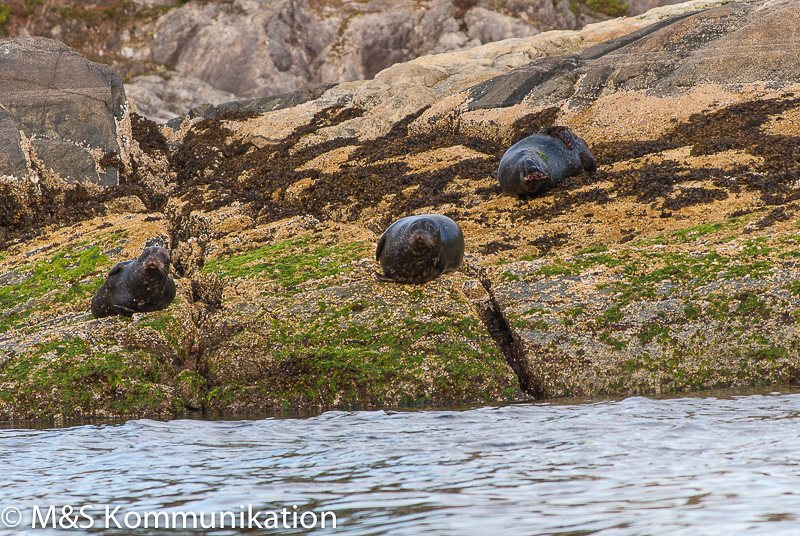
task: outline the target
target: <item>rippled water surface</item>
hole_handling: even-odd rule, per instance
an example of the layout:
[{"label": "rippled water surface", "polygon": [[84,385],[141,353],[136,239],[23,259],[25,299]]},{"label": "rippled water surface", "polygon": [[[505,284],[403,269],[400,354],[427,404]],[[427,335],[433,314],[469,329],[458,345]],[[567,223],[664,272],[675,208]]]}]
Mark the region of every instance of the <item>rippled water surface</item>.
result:
[{"label": "rippled water surface", "polygon": [[[532,404],[453,411],[363,412],[329,412],[314,418],[247,421],[140,420],[114,425],[97,425],[45,430],[0,429],[0,509],[19,506],[26,529],[0,529],[0,534],[95,534],[106,531],[30,529],[32,505],[121,505],[121,512],[144,511],[240,512],[242,504],[269,511],[297,505],[299,510],[332,511],[337,515],[337,529],[284,531],[257,530],[246,534],[447,535],[667,535],[800,534],[800,394],[784,392],[758,395],[657,400],[642,398],[569,405]],[[110,532],[114,534],[199,534],[184,530],[157,531],[140,528]],[[215,534],[240,534],[239,529],[209,531]]]}]

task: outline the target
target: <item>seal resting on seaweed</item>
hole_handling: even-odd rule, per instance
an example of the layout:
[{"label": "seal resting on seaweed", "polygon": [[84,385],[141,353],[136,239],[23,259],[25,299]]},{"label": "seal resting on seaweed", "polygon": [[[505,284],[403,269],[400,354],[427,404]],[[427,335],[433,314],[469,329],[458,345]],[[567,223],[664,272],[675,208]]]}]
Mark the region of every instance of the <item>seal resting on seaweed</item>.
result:
[{"label": "seal resting on seaweed", "polygon": [[383,270],[383,275],[377,276],[380,280],[407,283],[423,283],[438,278],[442,273],[457,270],[463,260],[464,248],[464,236],[458,224],[449,218],[438,214],[426,214],[406,217],[399,220],[390,225],[379,239],[376,251],[376,257]]},{"label": "seal resting on seaweed", "polygon": [[167,250],[162,247],[146,247],[138,259],[117,263],[110,271],[106,280],[97,291],[91,302],[92,315],[97,318],[115,315],[131,316],[138,312],[149,312],[163,309],[169,306],[176,294],[176,286],[173,279],[169,274],[171,258]]},{"label": "seal resting on seaweed", "polygon": [[527,198],[543,192],[555,185],[566,177],[573,176],[583,171],[596,172],[596,163],[586,142],[564,126],[551,126],[540,131],[536,134],[525,138],[513,145],[504,153],[499,165],[497,175],[500,186],[505,193],[520,198]]}]

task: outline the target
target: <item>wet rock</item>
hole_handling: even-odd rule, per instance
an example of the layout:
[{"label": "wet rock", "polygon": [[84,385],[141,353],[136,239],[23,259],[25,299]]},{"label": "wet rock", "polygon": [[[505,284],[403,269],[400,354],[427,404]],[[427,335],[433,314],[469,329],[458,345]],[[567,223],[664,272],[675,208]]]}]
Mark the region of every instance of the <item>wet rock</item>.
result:
[{"label": "wet rock", "polygon": [[[796,377],[798,339],[791,314],[800,304],[795,295],[767,296],[764,290],[785,288],[800,275],[790,266],[778,264],[778,271],[774,276],[758,278],[729,278],[724,274],[706,274],[711,280],[702,284],[686,282],[668,285],[673,289],[660,296],[658,277],[642,273],[638,283],[636,277],[616,277],[607,279],[603,286],[624,290],[609,297],[577,277],[546,277],[546,268],[537,274],[524,274],[525,285],[501,279],[494,292],[520,337],[531,368],[532,381],[542,396],[581,396],[616,393],[629,394],[683,391],[725,386],[746,386],[751,381],[790,382]],[[547,294],[541,282],[559,285],[559,292]],[[627,256],[633,261],[631,252],[605,256],[604,262]],[[655,262],[649,274],[660,273]],[[633,286],[636,292],[625,291]]]},{"label": "wet rock", "polygon": [[207,394],[207,381],[193,370],[185,370],[176,377],[177,391],[177,395],[187,409],[194,410],[200,410],[203,406],[203,399]]}]

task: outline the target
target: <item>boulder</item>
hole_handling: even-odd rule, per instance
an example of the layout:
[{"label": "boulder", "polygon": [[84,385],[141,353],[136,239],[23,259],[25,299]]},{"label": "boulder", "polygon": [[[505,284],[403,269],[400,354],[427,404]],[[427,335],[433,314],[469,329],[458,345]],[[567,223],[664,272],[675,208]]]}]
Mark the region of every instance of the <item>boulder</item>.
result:
[{"label": "boulder", "polygon": [[[124,53],[135,60],[154,61],[170,65],[180,73],[176,80],[188,77],[182,89],[190,96],[153,88],[151,78],[134,80],[131,94],[141,112],[160,120],[173,113],[185,113],[188,108],[180,109],[191,101],[190,108],[209,96],[208,104],[219,104],[219,99],[193,80],[198,79],[216,90],[243,99],[290,93],[311,84],[367,79],[389,66],[426,54],[463,49],[501,39],[526,37],[540,33],[536,27],[525,21],[483,6],[475,6],[461,14],[451,1],[437,0],[420,5],[411,1],[344,4],[338,9],[319,10],[309,6],[308,2],[238,0],[231,3],[187,4],[171,11],[159,19],[151,30],[152,36],[125,47]],[[170,82],[165,87],[178,86]]]},{"label": "boulder", "polygon": [[649,90],[663,96],[683,93],[688,88],[709,84],[731,87],[756,82],[772,85],[783,85],[797,79],[800,74],[800,45],[793,37],[797,12],[797,3],[786,0],[765,5],[757,3],[739,3],[697,13],[686,13],[667,18],[625,35],[588,48],[576,54],[542,58],[471,87],[460,95],[436,104],[423,116],[415,127],[424,129],[426,121],[453,121],[453,117],[466,111],[506,108],[518,105],[530,107],[555,104],[566,109],[582,109],[603,96],[625,91]]},{"label": "boulder", "polygon": [[218,90],[234,94],[242,98],[290,92],[313,81],[319,57],[336,29],[311,17],[304,2],[285,0],[274,2],[262,2],[251,0],[238,0],[232,3],[191,3],[169,12],[157,21],[152,40],[143,48],[130,48],[133,57],[169,64],[182,74],[202,80]]},{"label": "boulder", "polygon": [[108,67],[87,61],[76,51],[59,42],[42,38],[0,39],[0,97],[4,110],[0,120],[0,141],[8,150],[0,161],[2,175],[22,176],[32,172],[25,164],[25,145],[20,143],[22,134],[32,142],[35,165],[49,170],[68,182],[90,182],[108,186],[118,182],[118,171],[115,166],[101,167],[99,161],[106,154],[121,154],[118,125],[125,113],[125,96],[121,79]]},{"label": "boulder", "polygon": [[521,38],[530,36],[540,32],[521,20],[483,7],[475,7],[467,12],[464,17],[467,36],[477,45],[513,38]]},{"label": "boulder", "polygon": [[234,94],[216,89],[207,83],[196,78],[178,73],[170,73],[166,75],[148,75],[138,76],[125,84],[126,96],[135,104],[137,113],[159,123],[164,123],[180,115],[186,114],[188,110],[204,104],[216,105],[237,99]]}]

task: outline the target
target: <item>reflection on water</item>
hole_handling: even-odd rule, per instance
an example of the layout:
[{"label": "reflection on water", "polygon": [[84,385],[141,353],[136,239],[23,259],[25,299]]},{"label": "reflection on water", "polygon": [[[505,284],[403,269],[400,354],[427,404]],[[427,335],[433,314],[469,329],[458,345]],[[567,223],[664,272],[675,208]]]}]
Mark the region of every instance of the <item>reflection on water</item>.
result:
[{"label": "reflection on water", "polygon": [[[329,412],[313,418],[248,421],[140,420],[119,424],[44,430],[0,429],[0,508],[19,506],[29,528],[31,505],[121,505],[121,511],[239,512],[241,504],[268,511],[297,505],[299,510],[334,511],[338,521],[337,530],[255,531],[247,534],[446,535],[530,535],[537,534],[668,535],[800,534],[800,394],[783,390],[781,394],[653,400],[641,397],[581,404],[536,404],[478,408],[460,411],[411,411]],[[118,535],[200,533],[183,530],[158,531],[141,529],[116,531]],[[65,534],[62,530],[0,529],[0,534]],[[68,535],[107,532],[69,530]],[[231,530],[217,530],[213,534],[240,534]]]}]

